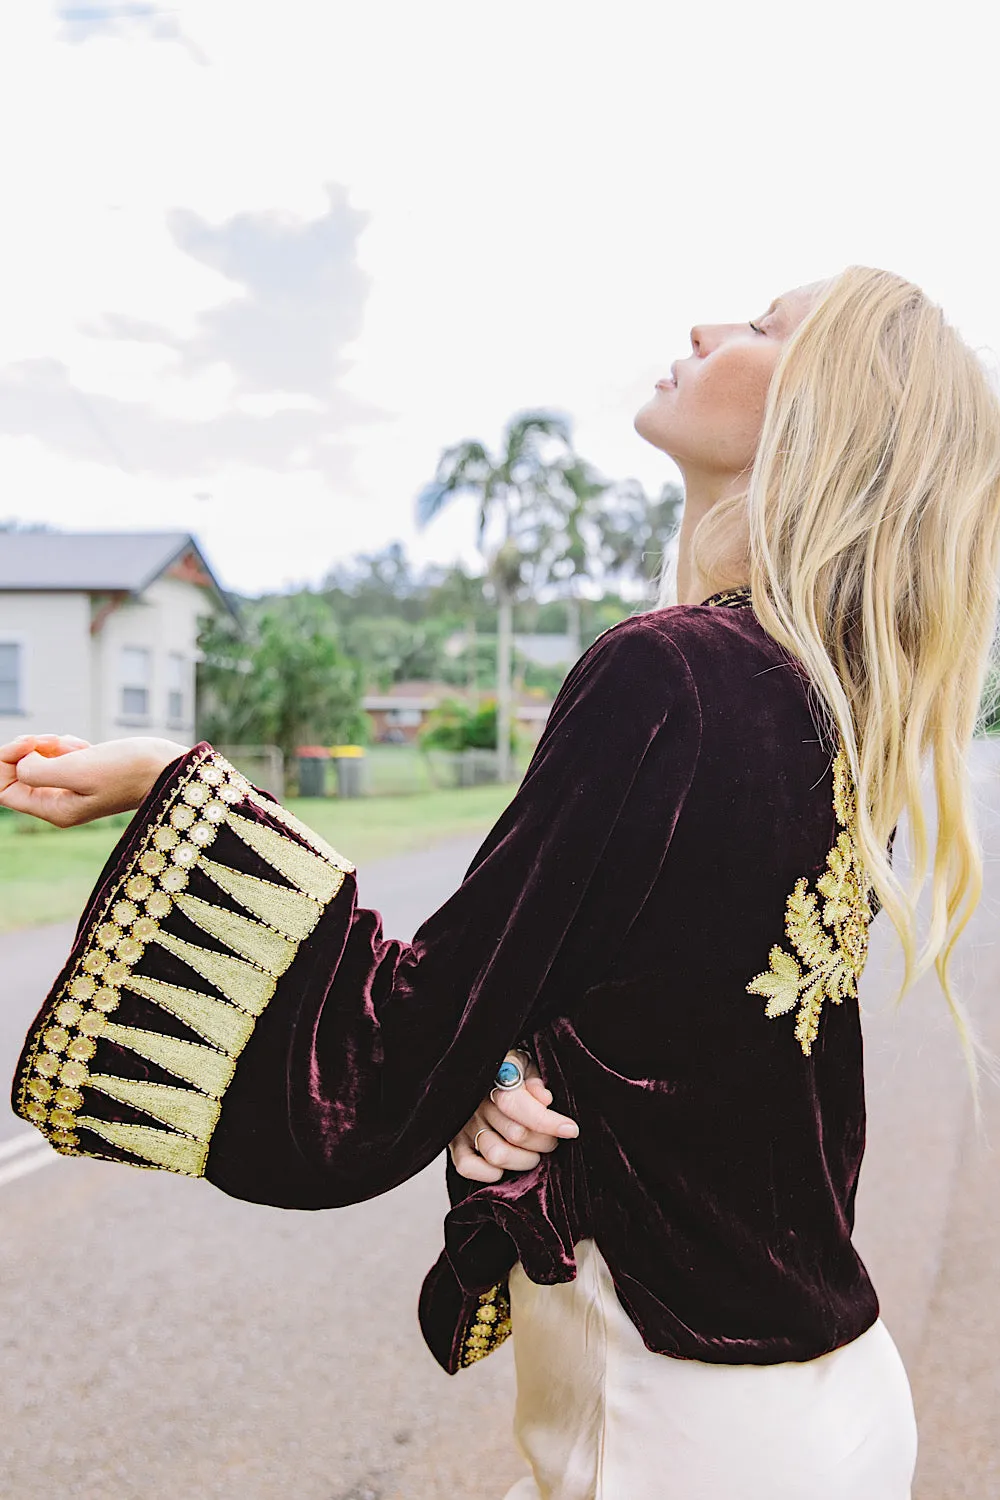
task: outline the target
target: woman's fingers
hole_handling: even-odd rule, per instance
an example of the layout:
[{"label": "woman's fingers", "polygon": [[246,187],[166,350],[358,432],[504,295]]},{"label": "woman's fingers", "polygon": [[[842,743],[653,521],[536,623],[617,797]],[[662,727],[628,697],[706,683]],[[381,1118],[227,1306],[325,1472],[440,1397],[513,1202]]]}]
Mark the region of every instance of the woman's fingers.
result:
[{"label": "woman's fingers", "polygon": [[552,1097],[532,1063],[522,1086],[510,1089],[495,1088],[448,1148],[458,1173],[469,1180],[487,1183],[498,1181],[504,1171],[527,1171],[537,1166],[542,1155],[552,1152],[562,1139],[576,1138],[580,1131],[575,1121],[550,1109]]},{"label": "woman's fingers", "polygon": [[553,1110],[543,1100],[551,1100],[551,1095],[538,1077],[534,1076],[528,1079],[524,1086],[509,1090],[494,1089],[489,1100],[501,1116],[513,1124],[536,1134],[562,1139],[576,1138],[579,1134],[579,1127],[572,1119]]},{"label": "woman's fingers", "polygon": [[[62,826],[86,821],[137,808],[165,767],[184,752],[184,747],[165,740],[139,737],[71,748],[67,737],[43,737],[16,761],[15,770],[19,792],[10,781],[0,792],[6,805],[35,815]],[[25,796],[27,790],[38,795]]]},{"label": "woman's fingers", "polygon": [[469,1180],[490,1183],[498,1181],[503,1175],[502,1169],[491,1166],[474,1148],[467,1127],[450,1143],[449,1150],[454,1167],[459,1174]]},{"label": "woman's fingers", "polygon": [[469,1136],[473,1143],[473,1148],[490,1166],[505,1170],[522,1171],[531,1170],[539,1164],[540,1156],[538,1152],[511,1144],[490,1126],[481,1109],[462,1133]]},{"label": "woman's fingers", "polygon": [[0,786],[0,804],[12,811],[28,814],[60,827],[67,827],[86,820],[88,801],[76,793],[65,789],[48,787],[33,787],[16,779],[5,786]]}]

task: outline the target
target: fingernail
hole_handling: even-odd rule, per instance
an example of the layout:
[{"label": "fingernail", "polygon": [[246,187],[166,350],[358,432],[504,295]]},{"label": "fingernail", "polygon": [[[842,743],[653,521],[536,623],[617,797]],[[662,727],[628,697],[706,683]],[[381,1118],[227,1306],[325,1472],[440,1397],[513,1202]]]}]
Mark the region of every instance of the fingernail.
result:
[{"label": "fingernail", "polygon": [[579,1136],[579,1127],[574,1123],[571,1122],[559,1127],[558,1134],[564,1138],[575,1138]]}]

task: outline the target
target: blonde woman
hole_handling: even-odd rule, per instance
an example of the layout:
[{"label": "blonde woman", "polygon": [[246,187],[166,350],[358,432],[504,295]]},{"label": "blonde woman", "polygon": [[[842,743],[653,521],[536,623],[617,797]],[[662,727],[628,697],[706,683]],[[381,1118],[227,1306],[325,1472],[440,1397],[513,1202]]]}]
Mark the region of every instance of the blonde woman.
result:
[{"label": "blonde woman", "polygon": [[[635,617],[603,635],[569,674],[523,784],[453,898],[406,945],[384,939],[377,915],[358,906],[352,866],[204,744],[18,742],[0,751],[2,801],[63,824],[142,804],[92,896],[68,961],[29,1035],[15,1081],[15,1107],[61,1150],[180,1171],[250,1200],[300,1209],[334,1206],[383,1192],[429,1163],[453,1137],[446,1249],[426,1280],[419,1310],[428,1345],[449,1372],[483,1358],[515,1329],[518,1438],[532,1469],[509,1500],[905,1500],[916,1456],[910,1387],[850,1233],[865,1132],[858,988],[872,915],[883,905],[904,944],[907,983],[934,962],[971,1061],[976,1044],[948,980],[947,958],[981,891],[964,756],[975,727],[996,617],[1000,536],[1000,414],[977,361],[918,288],[887,272],[853,268],[830,282],[787,293],[749,323],[695,327],[691,347],[637,418],[638,431],[681,465],[688,493],[678,567],[679,604]],[[892,835],[907,815],[915,880],[904,890],[890,865]],[[916,889],[931,868],[933,919],[920,949],[913,929]],[[920,796],[921,770],[933,765],[938,831],[931,851]]]}]

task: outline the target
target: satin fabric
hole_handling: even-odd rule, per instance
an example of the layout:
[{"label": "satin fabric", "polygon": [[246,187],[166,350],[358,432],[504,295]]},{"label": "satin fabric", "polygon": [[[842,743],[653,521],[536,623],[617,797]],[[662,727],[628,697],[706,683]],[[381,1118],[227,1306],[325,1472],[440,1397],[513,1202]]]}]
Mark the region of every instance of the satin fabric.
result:
[{"label": "satin fabric", "polygon": [[576,1246],[578,1276],[573,1282],[548,1287],[532,1284],[519,1264],[511,1272],[510,1285],[518,1391],[514,1433],[533,1473],[509,1490],[506,1500],[807,1500],[909,1500],[916,1453],[916,1432],[909,1383],[895,1344],[881,1319],[850,1343],[810,1361],[757,1365],[718,1365],[650,1353],[619,1302],[607,1264],[592,1239]]}]

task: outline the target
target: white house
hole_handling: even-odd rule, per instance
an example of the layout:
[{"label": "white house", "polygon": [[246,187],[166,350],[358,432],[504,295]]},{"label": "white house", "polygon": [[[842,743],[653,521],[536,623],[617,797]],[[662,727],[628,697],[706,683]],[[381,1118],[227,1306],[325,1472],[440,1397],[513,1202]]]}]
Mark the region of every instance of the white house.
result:
[{"label": "white house", "polygon": [[141,734],[161,735],[190,745],[195,739],[195,667],[200,618],[228,604],[194,539],[188,534],[24,532],[0,532],[0,740],[35,731],[75,734],[92,741]]}]

